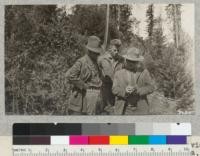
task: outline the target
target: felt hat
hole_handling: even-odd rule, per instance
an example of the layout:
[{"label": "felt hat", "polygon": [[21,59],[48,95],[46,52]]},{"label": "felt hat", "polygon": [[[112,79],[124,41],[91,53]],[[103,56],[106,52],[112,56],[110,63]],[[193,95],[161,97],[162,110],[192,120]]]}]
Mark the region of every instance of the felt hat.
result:
[{"label": "felt hat", "polygon": [[88,41],[86,47],[87,49],[91,51],[99,54],[102,53],[103,50],[100,45],[101,40],[96,36],[90,36],[88,39]]},{"label": "felt hat", "polygon": [[122,56],[127,60],[136,62],[134,61],[139,62],[140,62],[144,60],[144,57],[142,56],[140,51],[138,51],[140,50],[134,47],[128,49],[126,54]]}]

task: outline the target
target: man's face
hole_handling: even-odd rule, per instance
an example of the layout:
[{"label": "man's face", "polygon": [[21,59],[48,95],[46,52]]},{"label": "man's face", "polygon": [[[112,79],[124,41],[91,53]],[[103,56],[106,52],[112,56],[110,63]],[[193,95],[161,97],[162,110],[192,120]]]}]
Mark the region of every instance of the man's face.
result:
[{"label": "man's face", "polygon": [[130,70],[135,72],[139,69],[140,65],[140,62],[134,61],[126,60],[126,68]]},{"label": "man's face", "polygon": [[119,52],[118,48],[114,45],[112,45],[109,50],[111,55],[114,59],[118,59],[119,53]]},{"label": "man's face", "polygon": [[93,52],[89,50],[88,51],[88,55],[93,61],[97,62],[97,59],[100,54],[95,52]]}]

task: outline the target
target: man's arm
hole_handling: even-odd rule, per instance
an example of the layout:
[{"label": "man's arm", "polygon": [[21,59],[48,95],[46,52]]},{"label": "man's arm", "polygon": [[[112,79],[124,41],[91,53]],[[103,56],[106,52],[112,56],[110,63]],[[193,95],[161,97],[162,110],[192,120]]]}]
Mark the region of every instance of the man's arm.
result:
[{"label": "man's arm", "polygon": [[116,96],[120,97],[124,99],[126,99],[127,95],[126,96],[126,92],[120,84],[119,80],[120,82],[120,78],[119,78],[120,76],[117,71],[116,74],[115,73],[113,82],[112,91],[115,96]]},{"label": "man's arm", "polygon": [[113,73],[112,68],[109,62],[104,58],[100,58],[99,60],[99,64],[98,62],[100,68],[103,75],[104,80],[102,81],[107,82],[113,83],[112,82],[113,74],[112,76]]},{"label": "man's arm", "polygon": [[107,59],[103,58],[101,59],[100,59],[99,63],[102,70],[103,76],[106,77],[104,76],[109,76],[111,79],[112,75],[112,72],[113,74],[112,69],[112,68],[110,64]]},{"label": "man's arm", "polygon": [[73,84],[73,85],[81,90],[84,89],[88,88],[87,87],[86,83],[82,80],[80,78],[81,67],[82,65],[81,61],[78,60],[67,72],[66,76],[70,83]]},{"label": "man's arm", "polygon": [[143,87],[137,88],[137,93],[141,96],[147,95],[153,92],[155,88],[154,87],[154,83],[150,75],[149,71],[145,69],[142,74],[143,74],[142,76],[142,80],[145,85]]}]

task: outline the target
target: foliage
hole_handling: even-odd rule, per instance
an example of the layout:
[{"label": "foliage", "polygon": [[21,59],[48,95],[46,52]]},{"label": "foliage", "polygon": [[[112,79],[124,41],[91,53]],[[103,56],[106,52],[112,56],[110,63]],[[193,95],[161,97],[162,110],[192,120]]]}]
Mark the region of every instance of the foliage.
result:
[{"label": "foliage", "polygon": [[[152,31],[151,29],[152,33],[150,37],[149,35],[148,37],[144,42],[144,44],[146,48],[145,58],[145,63],[147,68],[155,79],[159,76],[158,75],[157,68],[159,68],[159,65],[158,65],[162,58],[163,52],[163,51],[166,47],[166,38],[163,32],[162,24],[162,20],[160,16],[158,18],[152,19],[153,21],[153,28],[152,25],[149,25],[149,27],[151,27]],[[150,30],[150,28],[147,28],[147,30]]]},{"label": "foliage", "polygon": [[[69,92],[69,84],[66,83],[65,74],[77,59],[84,55],[87,36],[92,35],[98,35],[103,41],[105,25],[105,5],[75,5],[72,9],[72,14],[67,14],[64,8],[59,8],[55,5],[19,6],[6,6],[5,13],[6,26],[5,33],[6,50],[5,57],[5,64],[6,110],[7,113],[11,112],[15,114],[65,114]],[[115,38],[119,37],[119,33],[116,27],[114,19],[110,19],[109,38]],[[129,16],[123,8],[123,6],[120,6],[122,11],[121,14],[122,18],[127,21],[129,20]],[[125,30],[126,25],[122,23],[121,29]],[[123,33],[128,33],[128,30]]]},{"label": "foliage", "polygon": [[151,3],[148,7],[147,12],[146,10],[147,22],[147,30],[149,38],[151,38],[152,34],[153,34],[154,22],[154,5],[152,4]]},{"label": "foliage", "polygon": [[[64,13],[60,13],[59,10],[56,10],[56,6],[28,6],[27,8],[23,6],[11,6],[6,9],[6,16],[10,16],[15,13],[11,24],[9,19],[6,24],[6,31],[8,35],[6,35],[6,57],[5,61],[6,65],[6,107],[8,112],[12,109],[13,113],[22,114],[60,114],[64,112],[66,106],[67,94],[68,91],[65,78],[65,74],[67,70],[75,61],[78,58],[84,54],[83,46],[85,42],[85,38],[79,35],[75,30],[68,17]],[[38,16],[38,12],[40,12],[40,18],[32,18]],[[23,19],[23,24],[20,23]]]},{"label": "foliage", "polygon": [[[185,53],[183,48],[176,49],[173,45],[170,47],[166,48],[164,52],[163,53],[163,57],[160,63],[159,64],[160,68],[158,70],[160,76],[159,78],[161,82],[159,83],[164,92],[166,97],[169,97],[178,100],[178,108],[184,108],[191,107],[194,101],[193,92],[193,77],[191,73],[186,71],[186,64],[187,62],[184,53]],[[186,100],[184,102],[183,98],[184,99]]]},{"label": "foliage", "polygon": [[[100,37],[103,42],[105,33],[106,11],[106,5],[75,5],[72,10],[72,17],[74,26],[75,26],[80,34],[87,36],[91,35],[95,35]],[[130,42],[133,34],[131,30],[134,20],[130,18],[131,14],[131,7],[128,5],[110,5],[110,12],[109,29],[108,40],[116,38],[120,38],[124,41],[126,42]],[[120,23],[116,23],[118,22],[117,16],[120,16]],[[118,28],[118,24],[119,26],[119,31]]]},{"label": "foliage", "polygon": [[[70,86],[66,80],[65,75],[68,69],[73,65],[76,60],[85,54],[85,45],[87,40],[87,36],[92,35],[96,35],[100,37],[103,42],[104,38],[106,5],[77,5],[73,6],[71,14],[67,14],[65,8],[59,8],[54,5],[14,6],[10,5],[5,7],[5,68],[6,112],[17,114],[66,114]],[[139,21],[133,17],[134,13],[130,5],[110,5],[110,6],[110,15],[108,40],[119,37],[122,41],[123,53],[130,46],[134,46],[140,48],[145,56],[145,63],[147,68],[155,80],[158,92],[167,98],[173,99],[177,104],[177,109],[182,108],[187,109],[192,106],[194,101],[193,92],[193,73],[186,68],[188,64],[192,49],[192,40],[180,30],[179,35],[183,36],[179,42],[178,48],[175,43],[167,43],[166,38],[163,32],[162,23],[162,17],[155,18],[154,13],[154,8],[153,4],[149,5],[146,13],[147,19],[147,28],[148,36],[145,40],[132,30],[138,26]],[[172,20],[173,11],[172,6],[169,6],[167,12]],[[177,5],[179,12],[182,6]]]},{"label": "foliage", "polygon": [[129,43],[130,43],[131,40],[134,34],[132,32],[132,27],[135,22],[136,19],[132,18],[129,17],[132,15],[131,8],[132,10],[131,6],[127,5],[122,5],[121,7],[120,5],[121,15],[120,13],[121,17],[120,24],[120,30],[118,31],[122,32],[123,36],[121,37],[124,42]]},{"label": "foliage", "polygon": [[[151,14],[153,13],[151,4],[147,11],[147,19],[148,25],[147,30],[149,33],[149,35],[145,42],[146,47],[148,47],[147,53],[145,54],[146,58],[146,66],[149,70],[153,76],[156,82],[157,89],[161,93],[167,98],[172,99],[176,101],[176,109],[182,109],[187,110],[193,107],[194,99],[194,95],[193,84],[194,80],[193,73],[191,70],[191,66],[187,69],[187,65],[192,54],[192,50],[191,46],[192,40],[189,39],[187,35],[183,36],[184,32],[178,32],[182,39],[179,42],[179,47],[174,39],[174,43],[167,43],[166,38],[163,32],[162,25],[162,18],[160,17],[153,19]],[[173,20],[174,10],[170,4],[167,8],[168,17]],[[179,16],[180,15],[181,5],[176,5]],[[175,28],[171,30],[173,34],[177,33]]]},{"label": "foliage", "polygon": [[160,58],[162,55],[162,51],[166,46],[166,38],[163,32],[162,24],[162,20],[160,16],[156,19],[155,20],[155,28],[153,29],[153,33],[151,37],[152,38],[151,43],[151,45],[153,49],[152,53],[152,57],[155,59],[160,59]]}]

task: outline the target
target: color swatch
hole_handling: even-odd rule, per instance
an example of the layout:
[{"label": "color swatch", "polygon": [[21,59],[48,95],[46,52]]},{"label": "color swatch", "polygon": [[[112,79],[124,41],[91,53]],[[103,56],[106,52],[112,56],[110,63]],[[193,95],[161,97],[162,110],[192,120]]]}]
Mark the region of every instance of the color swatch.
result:
[{"label": "color swatch", "polygon": [[149,144],[166,144],[167,138],[167,136],[149,136],[149,140],[148,138]]},{"label": "color swatch", "polygon": [[[13,124],[13,145],[150,145],[183,144],[187,144],[187,136],[191,135],[191,123],[156,123],[144,125],[140,124],[129,123],[125,123],[121,124],[117,123],[109,124],[111,123],[91,123],[79,124],[75,123],[65,124],[47,124],[49,123],[42,124],[36,123],[38,124]],[[150,130],[143,130],[148,128]]]},{"label": "color swatch", "polygon": [[51,136],[51,145],[69,145],[69,136]]},{"label": "color swatch", "polygon": [[144,136],[140,135],[142,136],[129,136],[129,144],[149,144],[149,136]]},{"label": "color swatch", "polygon": [[18,123],[13,125],[13,135],[51,135],[62,135],[60,136],[67,135],[190,135],[192,134],[191,125],[190,123],[61,123],[57,124],[49,123]]},{"label": "color swatch", "polygon": [[128,145],[128,136],[110,136],[110,145]]},{"label": "color swatch", "polygon": [[13,137],[13,144],[16,145],[151,145],[155,145],[176,144],[187,144],[187,136],[158,136],[154,135],[150,136],[143,135],[137,136],[138,135],[132,136],[134,135],[126,136],[125,135],[119,136],[121,135],[115,136],[86,136],[75,135],[71,136],[30,136],[25,137],[23,136]]},{"label": "color swatch", "polygon": [[98,144],[103,145],[107,145],[111,142],[109,142],[110,140],[109,136],[89,136],[89,139],[88,140],[90,145],[100,145]]}]

